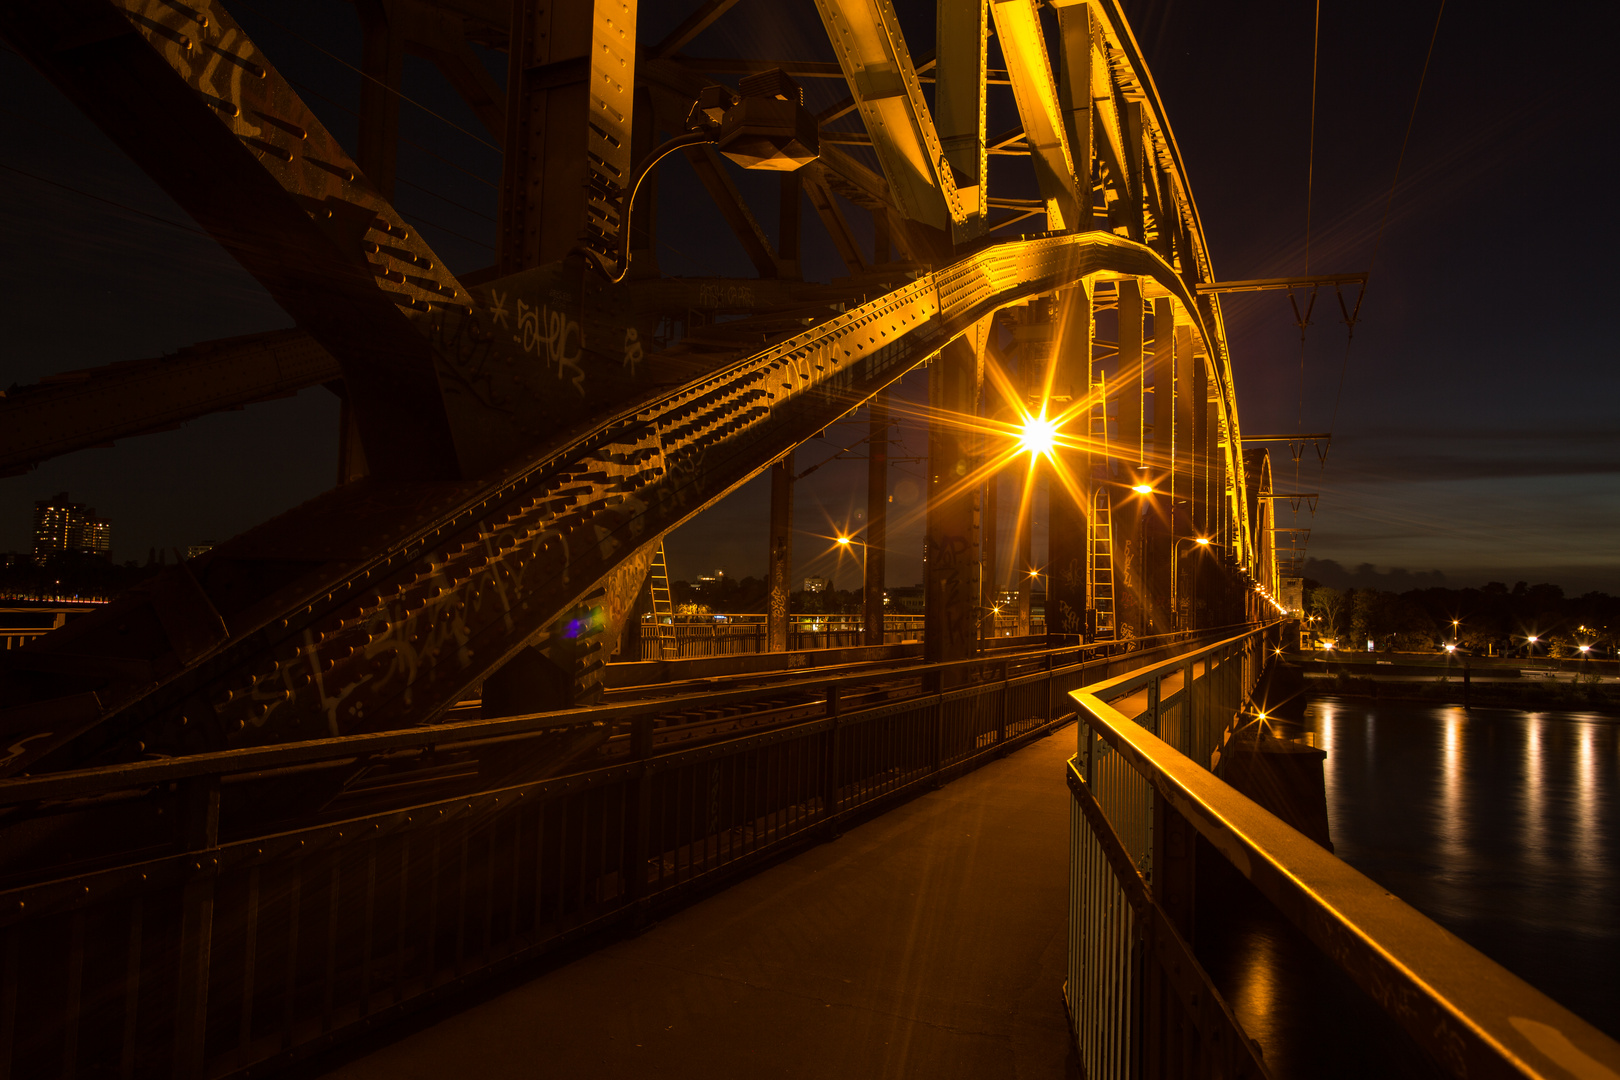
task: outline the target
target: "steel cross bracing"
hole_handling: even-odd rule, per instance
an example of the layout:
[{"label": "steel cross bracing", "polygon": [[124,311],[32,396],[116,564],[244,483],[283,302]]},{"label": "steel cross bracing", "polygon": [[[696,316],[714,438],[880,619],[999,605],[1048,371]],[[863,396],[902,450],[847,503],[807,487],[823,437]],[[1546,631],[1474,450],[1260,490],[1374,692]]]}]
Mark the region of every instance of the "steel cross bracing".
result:
[{"label": "steel cross bracing", "polygon": [[[792,281],[797,259],[772,250],[721,168],[711,188],[765,276],[752,282],[645,279],[610,288],[572,262],[536,263],[472,286],[451,275],[217,2],[78,0],[53,6],[0,2],[0,33],[58,84],[263,283],[309,337],[301,370],[270,370],[271,349],[247,349],[238,383],[76,438],[133,433],[330,378],[339,370],[372,474],[237,538],[108,610],[17,654],[0,673],[6,734],[23,734],[4,770],[369,731],[430,721],[531,644],[578,637],[576,672],[601,662],[603,626],[555,623],[583,599],[611,610],[664,534],[1002,307],[1099,277],[1141,280],[1144,299],[1170,298],[1206,367],[1237,563],[1254,567],[1271,534],[1252,531],[1232,379],[1218,299],[1197,289],[1215,280],[1172,136],[1130,30],[1111,0],[1059,6],[1063,42],[1049,56],[1026,0],[979,7],[980,41],[914,65],[891,7],[881,0],[821,4],[842,72],[884,174],[829,146],[796,176],[856,278],[832,287]],[[1068,234],[957,250],[951,241],[996,231],[1030,211],[992,221],[983,183],[958,188],[916,82],[927,68],[961,95],[948,132],[952,161],[984,161],[983,87],[1010,84],[1025,122],[997,151],[1035,154],[1045,210]],[[707,81],[678,43],[625,59],[664,117],[684,110]],[[652,347],[651,322],[694,296],[779,318],[715,326],[671,351]],[[834,191],[873,213],[910,265],[880,271],[859,251]],[[571,0],[592,19],[587,36],[621,42],[635,12],[612,0]],[[0,450],[11,468],[73,447],[33,435]],[[1009,42],[1007,78],[987,78],[982,41],[991,21]],[[579,236],[617,227],[611,190],[595,191]],[[579,64],[557,60],[532,92],[551,93]],[[621,111],[608,136],[627,146],[631,119]],[[892,62],[899,83],[879,86],[872,66]],[[520,0],[511,22],[534,17]]]}]

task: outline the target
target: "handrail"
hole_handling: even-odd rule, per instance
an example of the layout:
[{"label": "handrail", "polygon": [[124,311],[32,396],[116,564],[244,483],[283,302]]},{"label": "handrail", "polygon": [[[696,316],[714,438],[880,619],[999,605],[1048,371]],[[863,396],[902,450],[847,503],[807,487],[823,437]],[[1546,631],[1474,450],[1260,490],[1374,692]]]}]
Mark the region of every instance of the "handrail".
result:
[{"label": "handrail", "polygon": [[1383,888],[1180,753],[1103,699],[1148,683],[1199,656],[1241,639],[1234,639],[1070,693],[1090,727],[1314,943],[1455,1076],[1620,1078],[1620,1044]]},{"label": "handrail", "polygon": [[[0,806],[67,798],[79,798],[202,776],[251,772],[423,747],[450,748],[462,742],[602,723],[618,723],[677,711],[696,704],[711,706],[758,697],[772,689],[755,686],[730,690],[713,690],[650,700],[413,727],[371,733],[222,750],[165,759],[145,760],[47,774],[0,779]],[[998,653],[991,657],[913,665],[881,672],[885,676],[924,677],[1049,656],[1056,667],[1059,657],[1096,657],[1127,643],[1114,641],[1048,649]],[[1177,639],[1207,631],[1182,631],[1139,639],[1138,653],[1173,646]],[[871,681],[872,671],[813,677],[817,686],[832,687]],[[1140,646],[1162,638],[1172,639],[1158,645]]]}]

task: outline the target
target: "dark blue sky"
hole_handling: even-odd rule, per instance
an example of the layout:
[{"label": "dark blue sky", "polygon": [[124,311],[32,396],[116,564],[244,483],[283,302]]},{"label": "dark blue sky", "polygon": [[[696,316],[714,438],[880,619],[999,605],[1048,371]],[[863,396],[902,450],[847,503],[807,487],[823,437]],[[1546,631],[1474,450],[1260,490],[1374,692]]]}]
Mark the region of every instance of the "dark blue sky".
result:
[{"label": "dark blue sky", "polygon": [[[1283,295],[1227,298],[1225,308],[1245,432],[1336,429],[1328,463],[1277,461],[1278,486],[1323,493],[1314,516],[1301,507],[1314,558],[1443,573],[1452,585],[1525,579],[1620,593],[1620,371],[1609,326],[1616,226],[1607,210],[1616,98],[1605,50],[1617,27],[1607,6],[1570,5],[1529,24],[1523,6],[1478,2],[1448,6],[1357,331],[1348,353],[1333,296],[1322,296],[1307,340],[1302,401],[1299,335]],[[210,240],[8,171],[0,171],[0,276],[9,335],[0,356],[0,385],[171,350],[194,342],[288,325],[287,316]],[[1157,1],[1126,4],[1176,132],[1219,275],[1229,279],[1303,273],[1310,106],[1312,4]],[[113,519],[119,559],[234,533],[325,488],[335,475],[336,400],[321,389],[65,458],[0,483],[0,549],[25,549],[32,501],[65,489]],[[1335,3],[1323,3],[1310,264],[1317,271],[1362,270],[1370,262],[1435,16],[1431,3]],[[0,52],[0,163],[178,222],[190,220],[13,52]],[[498,156],[449,125],[405,107],[399,206],[457,272],[491,262]],[[347,9],[309,0],[227,4],[333,131],[352,148],[357,77],[312,47],[358,57],[358,22]],[[661,171],[665,274],[749,274],[748,264],[678,158]],[[832,58],[809,0],[745,0],[687,50],[693,54]],[[675,572],[760,573],[765,559],[760,483],[680,532],[670,543]],[[808,533],[829,533],[864,503],[864,462],[828,464],[800,486],[797,524]],[[426,62],[407,63],[406,92],[470,131],[478,124]],[[920,530],[898,529],[890,582],[916,581]],[[842,273],[811,214],[806,273],[824,278]],[[642,5],[640,37],[654,41],[684,14],[685,4]],[[912,49],[932,46],[931,4],[900,5]],[[851,425],[800,451],[801,469],[865,434]],[[921,473],[921,465],[897,463],[891,487],[899,514]],[[828,572],[822,541],[801,540],[799,574]],[[808,86],[812,105],[841,91],[828,82]],[[743,175],[744,190],[774,191],[774,179]],[[919,428],[901,431],[912,455],[925,448]],[[856,560],[845,556],[843,584],[853,584]]]}]

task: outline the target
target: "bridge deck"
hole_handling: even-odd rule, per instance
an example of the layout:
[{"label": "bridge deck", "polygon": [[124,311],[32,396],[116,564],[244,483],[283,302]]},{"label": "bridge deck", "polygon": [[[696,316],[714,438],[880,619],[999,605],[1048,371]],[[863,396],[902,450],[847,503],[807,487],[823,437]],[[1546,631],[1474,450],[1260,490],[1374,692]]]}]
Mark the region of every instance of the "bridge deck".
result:
[{"label": "bridge deck", "polygon": [[1063,782],[1064,761],[1074,752],[1072,726],[673,915],[637,938],[616,943],[336,1067],[326,1075],[353,1080],[479,1076],[496,1080],[537,1075],[614,1077],[875,1077],[882,1076],[1063,1078],[1079,1075],[1067,1032],[1061,996],[1067,931],[1069,793]]}]

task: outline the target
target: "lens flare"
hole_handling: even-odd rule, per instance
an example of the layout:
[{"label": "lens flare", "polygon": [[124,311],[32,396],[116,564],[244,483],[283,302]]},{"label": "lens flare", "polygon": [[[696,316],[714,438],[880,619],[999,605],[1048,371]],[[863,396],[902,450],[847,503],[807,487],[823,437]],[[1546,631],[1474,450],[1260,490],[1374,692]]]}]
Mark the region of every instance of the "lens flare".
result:
[{"label": "lens flare", "polygon": [[1021,450],[1040,456],[1050,456],[1057,436],[1057,422],[1047,417],[1043,415],[1030,417],[1025,420],[1019,435],[1019,445]]}]

